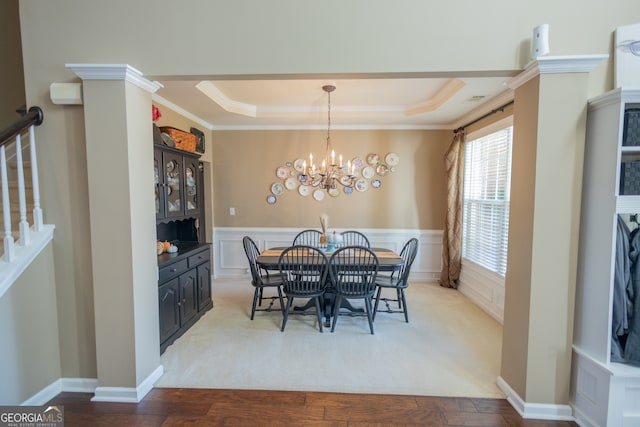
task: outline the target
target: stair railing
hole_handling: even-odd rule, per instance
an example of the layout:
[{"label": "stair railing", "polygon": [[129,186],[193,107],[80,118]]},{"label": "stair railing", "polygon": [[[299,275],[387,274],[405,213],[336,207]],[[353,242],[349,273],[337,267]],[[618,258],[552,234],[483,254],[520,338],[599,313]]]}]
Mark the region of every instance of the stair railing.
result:
[{"label": "stair railing", "polygon": [[4,130],[0,131],[0,171],[3,212],[4,236],[3,240],[4,246],[4,261],[11,262],[15,260],[15,244],[12,230],[11,213],[11,204],[9,190],[6,148],[15,142],[15,151],[17,170],[19,209],[20,220],[19,225],[19,237],[18,244],[25,246],[30,244],[30,230],[27,218],[27,209],[24,173],[24,166],[22,158],[22,134],[28,131],[30,139],[30,155],[33,197],[34,201],[33,218],[33,231],[40,231],[43,226],[43,216],[40,202],[35,137],[35,127],[43,123],[43,112],[40,107],[34,106],[29,109],[27,113]]}]

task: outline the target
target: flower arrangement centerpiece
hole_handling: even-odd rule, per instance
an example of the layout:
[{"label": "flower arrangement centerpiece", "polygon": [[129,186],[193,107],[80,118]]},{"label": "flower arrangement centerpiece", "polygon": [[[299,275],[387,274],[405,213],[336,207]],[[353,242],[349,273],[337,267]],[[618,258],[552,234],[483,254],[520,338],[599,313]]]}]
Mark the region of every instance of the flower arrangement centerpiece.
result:
[{"label": "flower arrangement centerpiece", "polygon": [[343,243],[343,239],[342,234],[336,233],[335,229],[333,232],[328,232],[328,224],[329,220],[328,215],[322,214],[320,217],[320,222],[322,231],[322,235],[320,237],[320,243],[325,244],[326,242],[328,252],[333,252],[339,244]]}]

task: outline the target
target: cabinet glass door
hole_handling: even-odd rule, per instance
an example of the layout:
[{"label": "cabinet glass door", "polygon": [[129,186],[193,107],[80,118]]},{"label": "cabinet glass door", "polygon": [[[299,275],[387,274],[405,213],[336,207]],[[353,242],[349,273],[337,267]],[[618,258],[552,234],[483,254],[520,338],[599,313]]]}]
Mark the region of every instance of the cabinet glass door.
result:
[{"label": "cabinet glass door", "polygon": [[167,217],[182,216],[184,211],[182,197],[182,156],[171,153],[165,153],[164,157],[165,177],[166,214]]},{"label": "cabinet glass door", "polygon": [[159,150],[154,150],[154,173],[155,195],[155,206],[156,218],[159,219],[163,218],[165,215],[164,183],[164,175],[162,172],[162,152]]},{"label": "cabinet glass door", "polygon": [[185,158],[185,198],[186,202],[185,209],[187,214],[198,213],[199,209],[198,180],[198,160]]}]

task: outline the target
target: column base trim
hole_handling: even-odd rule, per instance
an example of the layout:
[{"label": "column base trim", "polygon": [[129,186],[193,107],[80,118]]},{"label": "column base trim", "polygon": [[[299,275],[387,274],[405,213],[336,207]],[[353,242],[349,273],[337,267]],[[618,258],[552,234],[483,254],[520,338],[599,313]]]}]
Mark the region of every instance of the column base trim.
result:
[{"label": "column base trim", "polygon": [[163,366],[161,365],[149,375],[141,384],[134,388],[130,387],[96,387],[94,396],[90,401],[99,402],[113,402],[136,403],[140,402],[153,387],[155,383],[163,374]]},{"label": "column base trim", "polygon": [[568,405],[529,403],[525,402],[509,385],[502,377],[497,377],[497,384],[507,397],[507,400],[524,419],[562,420],[563,421],[575,421],[572,412],[572,408]]}]

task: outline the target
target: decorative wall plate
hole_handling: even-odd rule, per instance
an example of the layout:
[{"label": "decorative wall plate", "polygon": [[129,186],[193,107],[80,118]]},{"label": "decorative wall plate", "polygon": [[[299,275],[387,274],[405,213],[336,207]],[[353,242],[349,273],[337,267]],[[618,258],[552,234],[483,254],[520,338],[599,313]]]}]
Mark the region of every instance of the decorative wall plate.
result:
[{"label": "decorative wall plate", "polygon": [[371,182],[371,186],[376,189],[380,188],[381,186],[381,181],[378,179],[376,179]]},{"label": "decorative wall plate", "polygon": [[384,163],[380,163],[376,168],[376,173],[380,176],[384,176],[388,174],[389,172],[389,167],[385,164]]},{"label": "decorative wall plate", "polygon": [[352,194],[353,192],[353,187],[349,186],[346,186],[344,189],[344,193],[348,195]]},{"label": "decorative wall plate", "polygon": [[308,196],[311,192],[311,187],[307,185],[302,185],[298,187],[298,191],[301,196]]},{"label": "decorative wall plate", "polygon": [[293,190],[298,186],[298,182],[295,177],[290,177],[285,180],[285,188],[288,190]]},{"label": "decorative wall plate", "polygon": [[374,169],[372,166],[366,166],[362,171],[362,176],[367,179],[371,179],[374,175],[375,174]]},{"label": "decorative wall plate", "polygon": [[368,188],[368,181],[364,179],[360,179],[356,181],[355,185],[355,189],[360,192],[363,192],[367,190]]},{"label": "decorative wall plate", "polygon": [[390,166],[396,166],[399,162],[399,157],[396,153],[390,152],[385,157],[385,162]]},{"label": "decorative wall plate", "polygon": [[276,176],[280,179],[286,179],[289,174],[287,167],[281,166],[276,169]]},{"label": "decorative wall plate", "polygon": [[329,189],[328,192],[330,196],[335,197],[339,196],[340,192],[338,188],[331,188],[333,189]]},{"label": "decorative wall plate", "polygon": [[299,172],[304,172],[304,160],[302,159],[296,159],[294,162],[294,169]]},{"label": "decorative wall plate", "polygon": [[282,194],[283,192],[283,187],[281,183],[279,182],[274,182],[271,187],[271,191],[274,195],[278,196]]},{"label": "decorative wall plate", "polygon": [[276,203],[277,199],[275,195],[272,194],[267,196],[266,200],[268,204],[272,205]]},{"label": "decorative wall plate", "polygon": [[352,164],[355,168],[356,169],[362,169],[363,166],[364,168],[365,163],[363,159],[359,157],[356,157],[352,159]]},{"label": "decorative wall plate", "polygon": [[349,186],[351,183],[351,178],[348,176],[342,176],[340,179],[341,184],[345,186]]},{"label": "decorative wall plate", "polygon": [[379,155],[375,153],[371,153],[367,155],[367,163],[374,166],[378,164],[380,160]]},{"label": "decorative wall plate", "polygon": [[308,180],[308,175],[304,174],[299,174],[297,178],[299,182],[304,183],[306,183]]},{"label": "decorative wall plate", "polygon": [[317,201],[322,201],[324,198],[325,194],[323,190],[321,189],[316,189],[313,194],[313,198]]}]

